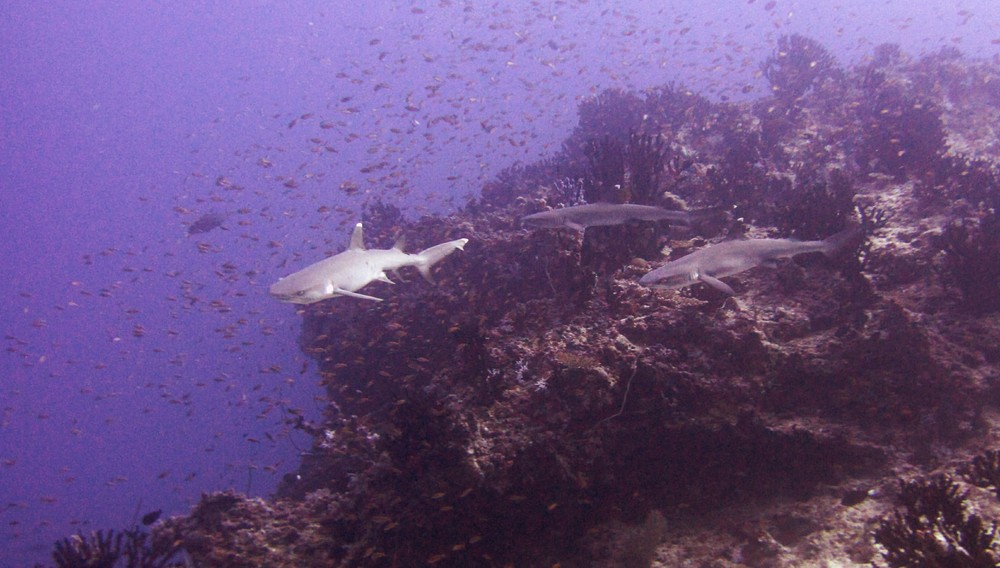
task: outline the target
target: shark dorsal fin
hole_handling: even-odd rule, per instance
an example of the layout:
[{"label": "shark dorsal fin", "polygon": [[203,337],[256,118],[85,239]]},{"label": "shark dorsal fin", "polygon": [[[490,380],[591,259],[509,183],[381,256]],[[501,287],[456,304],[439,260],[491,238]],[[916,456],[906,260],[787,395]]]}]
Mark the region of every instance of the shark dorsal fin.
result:
[{"label": "shark dorsal fin", "polygon": [[393,249],[400,251],[402,251],[405,245],[405,235],[398,238],[393,246]]},{"label": "shark dorsal fin", "polygon": [[349,246],[349,250],[363,250],[365,249],[363,237],[363,227],[361,222],[358,222],[355,227],[352,234]]}]

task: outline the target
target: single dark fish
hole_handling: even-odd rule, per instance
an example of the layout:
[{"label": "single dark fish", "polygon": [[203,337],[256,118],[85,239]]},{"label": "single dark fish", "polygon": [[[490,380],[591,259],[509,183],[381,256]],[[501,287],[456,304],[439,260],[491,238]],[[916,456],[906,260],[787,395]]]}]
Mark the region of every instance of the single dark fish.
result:
[{"label": "single dark fish", "polygon": [[187,228],[187,235],[206,233],[222,226],[227,216],[225,214],[216,212],[211,212],[202,215]]},{"label": "single dark fish", "polygon": [[160,517],[162,513],[162,510],[155,510],[144,515],[141,519],[141,523],[145,526],[151,525],[157,521]]}]

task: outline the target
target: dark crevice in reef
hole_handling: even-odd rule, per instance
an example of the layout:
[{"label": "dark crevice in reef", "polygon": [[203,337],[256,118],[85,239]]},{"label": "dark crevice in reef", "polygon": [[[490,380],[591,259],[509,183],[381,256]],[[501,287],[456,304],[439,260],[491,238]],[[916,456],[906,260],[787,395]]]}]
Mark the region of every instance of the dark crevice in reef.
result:
[{"label": "dark crevice in reef", "polygon": [[[867,520],[891,513],[899,477],[934,470],[996,442],[991,428],[998,391],[998,181],[996,145],[971,124],[991,121],[1000,110],[1000,69],[947,52],[914,59],[883,45],[869,64],[845,70],[814,40],[789,35],[763,67],[773,95],[744,105],[713,103],[674,84],[643,94],[609,91],[581,104],[579,125],[556,156],[505,171],[459,213],[407,223],[384,204],[372,208],[364,221],[372,240],[406,234],[408,251],[464,236],[470,243],[435,268],[436,287],[408,273],[408,284],[378,290],[381,304],[339,298],[304,307],[301,346],[317,363],[330,400],[322,424],[297,424],[314,435],[313,446],[273,501],[248,500],[234,494],[207,496],[190,516],[170,520],[158,529],[174,535],[200,564],[235,566],[562,566],[677,564],[687,559],[718,566],[890,562],[906,553],[877,546]],[[864,239],[839,259],[808,256],[726,278],[739,295],[729,299],[702,285],[671,293],[639,286],[637,279],[661,262],[728,237],[826,237],[851,223],[862,224]],[[520,217],[583,199],[726,210],[733,215],[687,228],[651,223],[576,231],[521,229]],[[885,525],[893,547],[908,537],[895,525]],[[910,507],[925,485],[905,493]]]}]

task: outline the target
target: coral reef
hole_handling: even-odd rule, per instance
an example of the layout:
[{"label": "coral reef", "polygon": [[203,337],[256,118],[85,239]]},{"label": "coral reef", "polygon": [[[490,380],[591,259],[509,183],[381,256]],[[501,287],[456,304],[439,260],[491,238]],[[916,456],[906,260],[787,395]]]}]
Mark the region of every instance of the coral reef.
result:
[{"label": "coral reef", "polygon": [[[966,123],[992,120],[1000,97],[975,82],[997,74],[988,64],[945,53],[913,61],[891,45],[878,47],[872,62],[842,71],[812,39],[786,35],[764,68],[773,88],[768,98],[742,104],[715,103],[672,85],[642,95],[609,90],[580,105],[580,123],[558,154],[535,164],[511,166],[483,189],[482,196],[451,216],[407,221],[388,205],[371,204],[364,221],[382,247],[402,233],[412,249],[462,237],[471,239],[465,251],[435,269],[438,285],[396,287],[378,304],[338,300],[305,306],[299,347],[316,361],[328,397],[321,422],[291,421],[314,440],[272,501],[252,500],[230,492],[205,496],[192,513],[157,525],[156,533],[183,546],[196,564],[237,566],[443,566],[710,565],[714,566],[901,565],[913,558],[986,562],[996,555],[988,510],[965,507],[969,494],[950,476],[921,481],[923,474],[1000,444],[995,406],[1000,399],[997,188],[998,147]],[[722,238],[772,236],[823,239],[852,223],[860,224],[865,237],[844,261],[805,257],[726,278],[738,295],[728,299],[700,285],[668,293],[640,286],[637,279],[661,262]],[[583,239],[571,231],[525,231],[517,225],[522,215],[584,199],[726,209],[733,219],[686,230],[651,223],[589,229]],[[996,488],[996,455],[985,454],[967,470],[970,482]],[[937,88],[930,77],[946,78],[954,88]]]}]

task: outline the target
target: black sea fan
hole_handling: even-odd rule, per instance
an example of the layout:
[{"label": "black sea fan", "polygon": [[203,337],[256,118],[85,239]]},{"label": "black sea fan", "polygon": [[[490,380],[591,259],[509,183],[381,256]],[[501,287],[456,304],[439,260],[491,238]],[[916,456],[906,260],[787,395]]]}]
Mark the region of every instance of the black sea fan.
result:
[{"label": "black sea fan", "polygon": [[620,203],[627,201],[625,186],[626,171],[625,150],[622,144],[610,136],[606,136],[602,138],[590,140],[584,149],[590,168],[590,175],[584,179],[584,195],[587,201],[591,203],[601,202]]},{"label": "black sea fan", "polygon": [[662,137],[637,134],[633,133],[625,150],[625,158],[628,171],[628,198],[631,203],[652,204],[656,202],[660,191],[660,176],[664,172],[668,155],[668,149]]},{"label": "black sea fan", "polygon": [[1000,499],[1000,450],[994,450],[983,453],[977,456],[959,471],[965,478],[976,486],[984,488],[991,488],[998,499]]},{"label": "black sea fan", "polygon": [[957,220],[946,226],[941,233],[940,242],[945,254],[945,265],[952,282],[961,290],[963,305],[969,310],[976,313],[987,313],[1000,310],[1000,264],[995,261],[1000,255],[1000,214],[993,209],[977,218]]},{"label": "black sea fan", "polygon": [[615,89],[607,89],[596,96],[585,100],[578,107],[579,122],[578,129],[582,133],[584,138],[599,138],[609,137],[622,145],[626,142],[631,133],[638,131],[642,125],[644,113],[644,101],[633,93]]},{"label": "black sea fan", "polygon": [[762,66],[763,72],[768,81],[775,96],[780,100],[791,101],[800,98],[818,80],[830,74],[834,66],[834,59],[824,47],[815,40],[796,34],[781,36],[778,40],[778,48],[775,53],[768,57]]},{"label": "black sea fan", "polygon": [[822,239],[844,228],[853,215],[855,209],[854,202],[855,191],[850,177],[841,170],[834,170],[828,173],[824,172],[804,171],[797,174],[796,180],[791,189],[780,195],[775,204],[774,221],[780,233],[807,240]]},{"label": "black sea fan", "polygon": [[99,530],[88,536],[81,534],[74,535],[57,542],[53,554],[53,558],[59,568],[110,568],[114,566],[122,554],[122,542],[124,535],[110,530],[106,532]]},{"label": "black sea fan", "polygon": [[947,149],[945,132],[941,109],[930,100],[919,100],[907,92],[903,85],[887,80],[878,72],[873,72],[866,77],[863,87],[867,101],[859,107],[864,131],[858,150],[857,161],[862,168],[889,174],[904,179],[907,173],[924,174],[934,169]]},{"label": "black sea fan", "polygon": [[900,501],[905,509],[896,511],[889,517],[882,520],[874,535],[875,539],[885,550],[882,554],[887,563],[894,567],[935,566],[946,567],[995,567],[1000,559],[997,550],[995,523],[986,524],[978,515],[968,513],[966,506],[967,492],[962,492],[949,476],[940,475],[931,479],[901,482]]},{"label": "black sea fan", "polygon": [[181,550],[179,543],[153,536],[137,527],[120,532],[99,530],[87,535],[81,533],[58,541],[54,547],[53,558],[58,568],[171,568],[184,566],[184,562],[178,559]]}]

